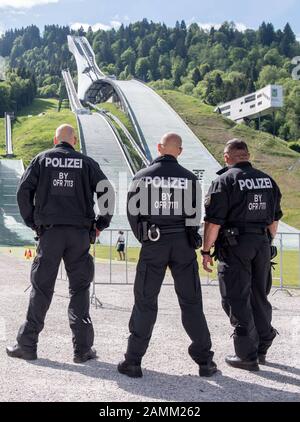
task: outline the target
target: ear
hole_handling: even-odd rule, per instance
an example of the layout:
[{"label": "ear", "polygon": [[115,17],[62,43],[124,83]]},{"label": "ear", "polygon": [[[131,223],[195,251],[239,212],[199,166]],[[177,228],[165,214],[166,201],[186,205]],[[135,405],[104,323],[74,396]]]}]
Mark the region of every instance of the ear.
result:
[{"label": "ear", "polygon": [[54,145],[58,145],[59,143],[55,135],[54,140]]},{"label": "ear", "polygon": [[178,154],[179,157],[182,153],[183,151],[183,149],[181,146]]}]

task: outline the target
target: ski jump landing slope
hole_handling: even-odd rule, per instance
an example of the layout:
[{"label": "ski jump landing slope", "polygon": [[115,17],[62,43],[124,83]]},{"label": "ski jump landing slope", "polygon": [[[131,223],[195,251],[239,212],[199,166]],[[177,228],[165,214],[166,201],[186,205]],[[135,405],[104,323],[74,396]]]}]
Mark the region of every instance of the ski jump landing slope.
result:
[{"label": "ski jump landing slope", "polygon": [[126,98],[135,116],[151,154],[152,158],[155,158],[157,154],[157,145],[162,135],[168,132],[174,132],[179,134],[183,139],[183,151],[182,155],[179,159],[180,164],[197,174],[204,184],[204,189],[207,189],[212,181],[216,178],[216,172],[220,169],[220,165],[175,111],[157,94],[153,90],[137,80],[131,80],[129,81],[114,81]]},{"label": "ski jump landing slope", "polygon": [[88,114],[78,115],[79,128],[81,133],[82,152],[92,158],[99,163],[101,169],[114,186],[116,193],[116,212],[113,218],[111,228],[125,229],[129,227],[126,215],[126,203],[128,188],[133,176],[133,172],[128,164],[127,159],[113,130],[104,116],[96,113],[94,114]]},{"label": "ski jump landing slope", "polygon": [[[216,172],[222,167],[176,112],[153,90],[138,80],[120,81],[105,76],[101,70],[97,67],[94,53],[88,41],[85,37],[69,37],[69,42],[70,50],[75,56],[77,64],[79,76],[78,90],[82,99],[86,97],[86,93],[92,90],[95,97],[96,95],[95,91],[99,90],[100,95],[103,100],[108,99],[112,91],[114,91],[127,111],[137,132],[141,145],[144,149],[145,156],[150,160],[156,157],[157,153],[157,145],[162,135],[168,132],[176,132],[183,138],[183,154],[179,158],[179,162],[185,167],[196,174],[203,185],[204,193],[208,190],[211,183],[216,177]],[[283,232],[287,229],[281,223],[279,231]],[[111,91],[108,86],[112,87]]]},{"label": "ski jump landing slope", "polygon": [[114,186],[116,194],[116,211],[112,221],[111,228],[129,228],[128,222],[126,216],[126,202],[128,186],[133,176],[133,171],[119,140],[111,125],[109,123],[106,117],[98,113],[92,113],[83,107],[78,97],[69,71],[62,71],[69,98],[71,108],[76,116],[79,128],[82,152],[95,160],[109,180]]},{"label": "ski jump landing slope", "polygon": [[218,163],[175,111],[158,95],[151,89],[144,84],[136,80],[124,81],[119,81],[109,77],[106,77],[96,64],[95,54],[91,46],[85,37],[76,37],[68,36],[69,48],[76,60],[78,71],[78,94],[79,100],[91,102],[98,97],[96,91],[98,91],[98,96],[104,100],[109,98],[112,92],[116,93],[130,117],[139,137],[146,156],[150,160],[156,157],[157,154],[156,147],[162,135],[168,132],[175,132],[182,136],[184,143],[184,152],[180,160],[181,164],[197,174],[199,178],[204,184],[204,189],[207,189],[212,180],[216,177],[216,171],[221,167]]}]

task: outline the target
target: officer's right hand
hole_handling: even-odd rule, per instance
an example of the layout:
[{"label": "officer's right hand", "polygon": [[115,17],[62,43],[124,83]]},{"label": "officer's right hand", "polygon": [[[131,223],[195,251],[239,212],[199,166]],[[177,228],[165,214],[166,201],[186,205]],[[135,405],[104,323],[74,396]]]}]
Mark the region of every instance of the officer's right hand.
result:
[{"label": "officer's right hand", "polygon": [[213,258],[211,256],[207,255],[205,255],[204,257],[203,255],[202,264],[203,268],[206,272],[211,273],[214,271],[210,268],[209,269],[209,265],[212,266],[213,266]]}]

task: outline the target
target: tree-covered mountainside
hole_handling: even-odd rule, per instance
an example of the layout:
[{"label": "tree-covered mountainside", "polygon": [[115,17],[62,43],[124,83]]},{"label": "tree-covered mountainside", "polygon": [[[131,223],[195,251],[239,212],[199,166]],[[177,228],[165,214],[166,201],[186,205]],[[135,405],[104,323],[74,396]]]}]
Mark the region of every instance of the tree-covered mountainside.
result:
[{"label": "tree-covered mountainside", "polygon": [[[300,181],[300,154],[288,148],[287,143],[266,133],[256,131],[244,125],[238,125],[213,111],[214,107],[205,104],[198,99],[173,90],[162,90],[157,92],[172,106],[218,161],[223,162],[223,153],[224,144],[227,140],[238,137],[246,141],[249,146],[251,154],[251,159],[256,166],[271,175],[278,183],[283,194],[283,206],[284,216],[283,221],[300,229],[300,193],[299,189]],[[35,99],[32,105],[23,109],[13,126],[13,140],[15,157],[23,160],[26,167],[36,154],[46,149],[51,148],[55,131],[58,125],[66,122],[76,127],[76,120],[74,114],[64,107],[58,112],[58,101],[54,99]],[[135,133],[129,119],[116,104],[106,103],[99,106],[119,117],[130,132]],[[3,119],[0,118],[0,158],[5,155],[5,139]]]},{"label": "tree-covered mountainside", "polygon": [[[101,69],[108,74],[113,74],[122,79],[135,77],[149,83],[156,88],[179,90],[186,94],[192,95],[210,105],[214,105],[249,93],[270,83],[278,83],[284,85],[285,95],[285,107],[276,114],[276,134],[283,139],[296,141],[300,139],[300,82],[292,79],[292,58],[300,55],[300,45],[288,23],[283,29],[276,30],[271,23],[262,23],[258,30],[248,29],[244,32],[238,31],[234,24],[226,22],[218,29],[204,30],[194,23],[187,27],[184,21],[170,28],[163,24],[150,22],[145,20],[107,31],[100,30],[96,32],[79,30],[77,34],[86,35],[95,51],[97,61]],[[76,77],[76,68],[74,60],[68,50],[67,37],[70,32],[70,27],[46,26],[42,35],[37,27],[33,26],[21,29],[7,31],[0,39],[0,56],[9,57],[10,67],[26,75],[26,81],[30,71],[32,81],[36,82],[38,95],[42,97],[58,96],[61,88],[61,69],[69,67]],[[6,108],[10,105],[11,109],[17,106],[14,97],[9,100],[8,92],[2,87],[10,81],[0,84],[0,101],[6,95]],[[270,132],[274,129],[270,118],[266,117],[262,123],[262,130]]]},{"label": "tree-covered mountainside", "polygon": [[17,69],[19,68],[7,71],[6,74],[6,78],[5,82],[0,82],[0,117],[3,117],[4,113],[10,111],[18,112],[24,107],[30,105],[36,96],[37,88],[35,78],[33,74],[25,69],[27,68]]}]

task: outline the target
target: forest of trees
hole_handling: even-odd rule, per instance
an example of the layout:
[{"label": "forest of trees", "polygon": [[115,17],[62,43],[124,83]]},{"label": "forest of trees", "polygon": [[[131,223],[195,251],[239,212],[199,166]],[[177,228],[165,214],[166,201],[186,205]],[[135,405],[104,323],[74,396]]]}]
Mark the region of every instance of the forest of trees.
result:
[{"label": "forest of trees", "polygon": [[[150,22],[145,20],[107,31],[100,30],[94,33],[91,28],[86,34],[82,29],[75,34],[86,35],[95,51],[98,64],[105,73],[124,79],[135,77],[151,84],[154,88],[177,89],[187,94],[195,96],[208,104],[215,105],[249,93],[270,83],[278,83],[284,85],[285,99],[285,107],[276,114],[276,134],[286,140],[300,140],[300,82],[292,79],[291,74],[294,66],[291,62],[292,57],[300,56],[300,46],[289,24],[277,31],[271,23],[262,23],[258,30],[248,29],[244,32],[238,31],[233,23],[225,22],[219,29],[203,30],[195,22],[187,27],[184,21],[176,23],[175,27],[170,28],[163,24]],[[36,26],[7,31],[0,39],[0,56],[8,57],[11,70],[7,81],[0,83],[0,105],[4,94],[10,97],[11,107],[19,107],[36,95],[43,97],[58,97],[61,89],[61,70],[68,67],[76,77],[76,65],[67,47],[67,36],[70,32],[70,28],[51,25],[45,27],[42,35]],[[262,129],[272,132],[273,126],[270,118],[265,118],[262,123]],[[27,96],[25,87],[32,87],[32,96]],[[16,94],[19,90],[23,91],[20,104]],[[14,94],[12,88],[16,81],[17,85]]]}]

